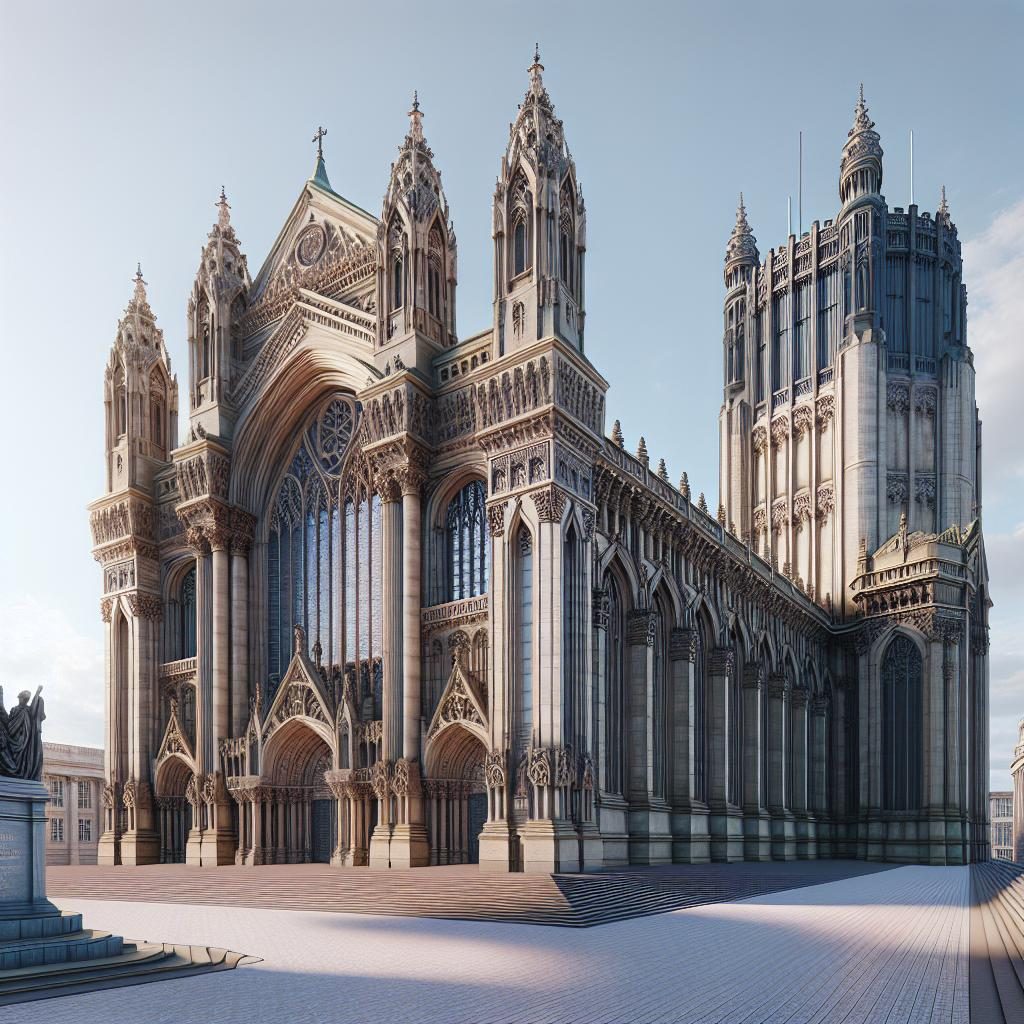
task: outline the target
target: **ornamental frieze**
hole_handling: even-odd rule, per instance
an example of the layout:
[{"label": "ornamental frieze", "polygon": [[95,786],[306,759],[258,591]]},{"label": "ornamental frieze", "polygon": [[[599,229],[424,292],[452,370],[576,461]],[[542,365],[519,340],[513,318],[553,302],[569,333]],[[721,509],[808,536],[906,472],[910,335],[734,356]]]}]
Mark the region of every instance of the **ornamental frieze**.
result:
[{"label": "ornamental frieze", "polygon": [[134,588],[136,583],[136,572],[134,560],[127,560],[106,565],[104,569],[104,593],[106,594]]},{"label": "ornamental frieze", "polygon": [[936,501],[936,481],[934,475],[922,475],[915,478],[915,500],[918,504],[922,504],[930,509],[934,509]]},{"label": "ornamental frieze", "polygon": [[557,523],[561,521],[567,498],[566,493],[560,488],[554,485],[550,485],[537,491],[531,492],[530,496],[536,508],[539,521]]},{"label": "ornamental frieze", "polygon": [[930,418],[934,418],[936,410],[937,396],[935,389],[931,388],[921,388],[915,390],[915,398],[914,405],[917,412]]},{"label": "ornamental frieze", "polygon": [[226,455],[207,449],[197,454],[175,463],[178,492],[182,503],[208,496],[226,500],[228,493],[230,470],[230,462]]},{"label": "ornamental frieze", "polygon": [[890,383],[887,388],[887,407],[898,414],[905,414],[909,411],[910,405],[910,394],[908,385],[900,383]]},{"label": "ornamental frieze", "polygon": [[898,473],[888,473],[887,480],[886,492],[888,500],[891,504],[902,505],[906,503],[908,495],[908,484],[906,475]]}]

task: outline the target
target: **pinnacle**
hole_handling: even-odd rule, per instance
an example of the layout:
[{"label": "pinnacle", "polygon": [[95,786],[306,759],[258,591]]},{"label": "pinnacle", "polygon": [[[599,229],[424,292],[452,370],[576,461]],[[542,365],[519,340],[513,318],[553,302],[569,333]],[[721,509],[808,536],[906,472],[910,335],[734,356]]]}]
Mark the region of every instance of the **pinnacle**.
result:
[{"label": "pinnacle", "polygon": [[617,418],[614,422],[611,434],[611,440],[620,448],[624,448],[624,436],[622,432],[620,421]]},{"label": "pinnacle", "polygon": [[855,108],[854,115],[854,123],[848,134],[849,137],[874,128],[874,123],[870,118],[864,96],[863,83],[860,83],[858,98]]},{"label": "pinnacle", "polygon": [[946,193],[945,185],[942,185],[940,192],[940,201],[937,218],[942,220],[948,223],[950,219],[950,213]]},{"label": "pinnacle", "polygon": [[641,435],[636,454],[637,459],[642,462],[645,466],[649,466],[649,456],[646,445],[645,438]]},{"label": "pinnacle", "polygon": [[222,184],[219,201],[215,204],[218,208],[218,226],[222,231],[229,227],[230,223],[230,217],[229,213],[230,207],[228,203],[224,186]]},{"label": "pinnacle", "polygon": [[657,471],[658,477],[665,483],[669,483],[669,476],[664,458],[660,458]]},{"label": "pinnacle", "polygon": [[686,500],[690,500],[690,488],[688,478],[688,474],[683,470],[679,484],[679,490],[681,494]]}]

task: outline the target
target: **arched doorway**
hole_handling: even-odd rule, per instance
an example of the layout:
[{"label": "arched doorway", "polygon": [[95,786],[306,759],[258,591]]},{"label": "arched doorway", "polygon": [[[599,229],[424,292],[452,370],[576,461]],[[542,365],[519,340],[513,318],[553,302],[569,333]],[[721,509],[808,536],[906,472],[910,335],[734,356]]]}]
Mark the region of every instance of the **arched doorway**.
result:
[{"label": "arched doorway", "polygon": [[265,752],[264,784],[259,802],[254,808],[253,830],[254,842],[262,847],[261,863],[329,863],[337,827],[337,807],[325,779],[325,773],[333,766],[332,754],[327,742],[311,724],[292,718],[274,732],[268,741]]},{"label": "arched doorway", "polygon": [[192,826],[192,809],[186,798],[186,788],[193,773],[192,769],[180,756],[170,755],[156,768],[155,787],[160,839],[160,863],[184,863],[186,859],[186,846],[189,832]]},{"label": "arched doorway", "polygon": [[440,730],[430,741],[426,759],[427,779],[425,787],[431,850],[429,862],[433,865],[479,863],[479,837],[487,818],[487,798],[483,767],[486,750],[482,737],[461,723],[454,723]]}]

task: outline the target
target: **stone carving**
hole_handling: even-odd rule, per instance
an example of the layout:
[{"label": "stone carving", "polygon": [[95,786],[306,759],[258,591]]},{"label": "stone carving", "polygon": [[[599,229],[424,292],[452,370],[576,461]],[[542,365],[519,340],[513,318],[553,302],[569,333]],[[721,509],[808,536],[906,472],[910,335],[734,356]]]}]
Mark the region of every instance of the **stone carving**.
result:
[{"label": "stone carving", "polygon": [[810,520],[811,516],[811,500],[809,494],[804,493],[796,495],[793,502],[793,517],[794,527],[797,532],[802,531],[804,522]]},{"label": "stone carving", "polygon": [[910,400],[909,385],[900,383],[890,383],[887,388],[887,407],[898,414],[905,414],[909,411],[910,405]]},{"label": "stone carving", "polygon": [[505,523],[505,512],[506,510],[504,502],[497,502],[487,506],[487,512],[489,532],[492,537],[499,537],[504,535]]},{"label": "stone carving", "polygon": [[754,428],[752,435],[753,449],[756,455],[764,452],[768,445],[768,433],[764,426],[759,426]]},{"label": "stone carving", "polygon": [[504,751],[492,750],[485,756],[484,767],[484,773],[486,781],[488,787],[495,789],[504,787],[506,783],[506,757]]},{"label": "stone carving", "polygon": [[533,785],[540,788],[551,784],[551,764],[549,751],[544,748],[531,748],[528,753],[527,776]]},{"label": "stone carving", "polygon": [[817,498],[816,517],[819,522],[824,524],[832,513],[834,509],[834,490],[832,482],[818,486],[816,498]]},{"label": "stone carving", "polygon": [[931,388],[923,388],[915,391],[915,410],[919,413],[924,415],[930,418],[934,418],[936,410],[937,396],[935,389]]},{"label": "stone carving", "polygon": [[770,427],[771,444],[774,449],[782,446],[789,434],[790,430],[789,425],[785,417],[778,417],[771,422]]},{"label": "stone carving", "polygon": [[814,420],[814,411],[810,405],[806,404],[795,407],[793,412],[792,433],[794,439],[798,439],[806,433],[810,432],[813,426]]},{"label": "stone carving", "polygon": [[785,499],[780,499],[773,503],[771,511],[771,522],[773,531],[778,532],[785,528],[789,523],[789,513]]},{"label": "stone carving", "polygon": [[45,718],[44,703],[40,695],[43,686],[39,686],[34,696],[26,689],[18,694],[18,703],[8,712],[4,706],[3,690],[0,686],[0,776],[12,778],[40,781],[42,775],[43,751],[41,735],[42,723]]},{"label": "stone carving", "polygon": [[915,485],[916,494],[914,499],[917,503],[926,505],[929,509],[934,509],[936,500],[936,484],[935,477],[931,475],[924,475],[916,478]]},{"label": "stone carving", "polygon": [[531,497],[536,507],[539,520],[543,522],[561,522],[567,496],[558,486],[550,485],[545,488],[531,493]]},{"label": "stone carving", "polygon": [[824,395],[818,399],[816,406],[817,416],[819,424],[822,430],[826,429],[828,425],[834,417],[835,400],[833,395]]},{"label": "stone carving", "polygon": [[767,528],[768,515],[765,508],[762,506],[755,509],[753,515],[753,527],[755,534],[759,535],[764,533]]},{"label": "stone carving", "polygon": [[888,500],[891,504],[902,505],[906,503],[908,494],[907,489],[907,479],[905,475],[890,473],[887,477],[887,487],[886,491]]}]

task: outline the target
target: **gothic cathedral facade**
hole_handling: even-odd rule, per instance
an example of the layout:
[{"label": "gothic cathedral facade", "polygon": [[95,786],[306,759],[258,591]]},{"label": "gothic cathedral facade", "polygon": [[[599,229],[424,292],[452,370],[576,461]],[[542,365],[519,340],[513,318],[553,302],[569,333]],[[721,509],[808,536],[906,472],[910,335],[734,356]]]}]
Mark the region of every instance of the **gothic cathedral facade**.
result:
[{"label": "gothic cathedral facade", "polygon": [[493,205],[494,321],[470,338],[456,336],[456,235],[417,101],[377,219],[334,191],[321,153],[262,268],[252,277],[223,192],[188,304],[188,427],[178,444],[178,386],[139,271],[106,368],[106,493],[89,507],[106,643],[106,760],[99,856],[101,864],[322,862],[390,867],[478,862],[482,871],[577,871],[622,864],[836,857],[948,864],[987,859],[988,586],[980,524],[980,435],[957,235],[944,200],[936,215],[888,208],[881,194],[882,149],[861,97],[841,160],[839,215],[760,258],[742,201],[725,259],[724,388],[718,516],[650,464],[645,446],[627,453],[617,421],[606,436],[606,382],[585,351],[586,211],[573,160],[535,58],[502,162]]}]

